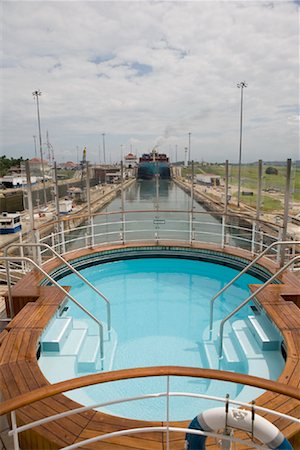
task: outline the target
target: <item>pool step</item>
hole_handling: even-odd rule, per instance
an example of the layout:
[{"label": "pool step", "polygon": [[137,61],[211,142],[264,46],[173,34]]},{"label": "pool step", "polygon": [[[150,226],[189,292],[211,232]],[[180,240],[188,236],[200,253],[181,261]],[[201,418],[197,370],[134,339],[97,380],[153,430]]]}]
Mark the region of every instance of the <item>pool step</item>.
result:
[{"label": "pool step", "polygon": [[78,353],[77,360],[77,368],[78,372],[84,372],[95,371],[96,369],[97,360],[99,356],[100,343],[99,336],[95,336],[86,336],[84,341]]},{"label": "pool step", "polygon": [[254,359],[263,358],[263,356],[258,344],[250,330],[247,323],[243,320],[238,320],[232,323],[232,328],[234,333],[236,337],[236,340],[242,351],[248,360]]},{"label": "pool step", "polygon": [[70,332],[67,338],[60,351],[60,355],[65,356],[77,355],[80,352],[83,345],[87,337],[87,329],[75,329],[73,328]]},{"label": "pool step", "polygon": [[235,341],[234,336],[230,335],[232,336],[224,336],[223,343],[223,354],[225,361],[224,361],[229,370],[231,368],[237,370],[237,367],[242,363],[242,359],[238,351],[238,345]]},{"label": "pool step", "polygon": [[280,339],[279,334],[272,326],[269,320],[266,316],[262,314],[260,315],[249,315],[248,319],[250,326],[250,330],[262,350],[277,350],[280,344],[279,339]]},{"label": "pool step", "polygon": [[49,327],[46,332],[43,336],[41,341],[41,345],[42,351],[47,352],[59,352],[67,339],[72,329],[72,318],[68,317],[64,318],[59,318],[55,319]]},{"label": "pool step", "polygon": [[214,369],[219,369],[220,359],[219,361],[217,350],[218,340],[216,341],[207,341],[203,343],[204,354],[203,357],[203,366],[206,367]]}]

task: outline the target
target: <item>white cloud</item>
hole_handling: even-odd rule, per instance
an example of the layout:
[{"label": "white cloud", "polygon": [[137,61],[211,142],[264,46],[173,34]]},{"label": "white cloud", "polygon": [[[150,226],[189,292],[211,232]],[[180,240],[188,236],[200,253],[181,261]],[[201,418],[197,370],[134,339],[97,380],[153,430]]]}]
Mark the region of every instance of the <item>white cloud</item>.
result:
[{"label": "white cloud", "polygon": [[43,94],[40,100],[43,134],[48,130],[58,160],[64,152],[70,156],[76,147],[86,145],[90,160],[97,160],[101,133],[105,131],[107,146],[113,159],[119,159],[121,144],[142,153],[159,142],[161,150],[168,152],[178,146],[178,155],[183,154],[188,141],[188,132],[192,132],[192,155],[194,159],[225,160],[236,161],[238,156],[240,91],[236,87],[237,82],[244,80],[248,82],[244,105],[244,160],[299,158],[298,121],[295,106],[298,100],[299,84],[298,38],[299,34],[298,15],[299,6],[294,1],[256,2],[231,1],[157,2],[150,1],[82,2],[78,1],[32,2],[3,1],[2,6],[3,37],[2,106],[2,154],[32,156],[34,151],[32,135],[37,133],[36,109],[31,92],[40,88]]}]

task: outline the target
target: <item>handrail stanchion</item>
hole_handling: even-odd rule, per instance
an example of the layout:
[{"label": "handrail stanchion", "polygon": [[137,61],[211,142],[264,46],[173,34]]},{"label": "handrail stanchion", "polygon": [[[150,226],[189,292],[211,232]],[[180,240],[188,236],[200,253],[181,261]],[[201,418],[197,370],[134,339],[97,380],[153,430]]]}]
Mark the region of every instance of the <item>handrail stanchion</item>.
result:
[{"label": "handrail stanchion", "polygon": [[55,248],[56,245],[55,242],[54,232],[52,232],[51,235],[51,247],[54,248]]},{"label": "handrail stanchion", "polygon": [[215,300],[237,280],[242,275],[250,268],[263,256],[272,248],[275,246],[280,245],[285,245],[293,243],[298,244],[300,244],[300,241],[278,241],[272,243],[261,253],[253,260],[241,271],[228,283],[211,298],[210,303],[210,321],[209,330],[212,331],[213,319],[213,307]]},{"label": "handrail stanchion", "polygon": [[251,247],[251,252],[253,256],[255,253],[255,244],[256,228],[256,223],[254,220],[252,226],[252,230]]},{"label": "handrail stanchion", "polygon": [[[25,273],[26,271],[25,263],[23,261],[21,264],[22,269],[22,273]],[[19,241],[19,242],[21,245],[23,244],[22,233],[23,232],[20,232]],[[20,252],[20,254],[23,258],[24,256],[24,250],[23,246],[22,246]]]},{"label": "handrail stanchion", "polygon": [[[296,257],[292,259],[287,263],[273,275],[273,276],[257,289],[245,300],[229,314],[221,321],[219,331],[219,358],[222,358],[223,348],[223,342],[224,326],[227,321],[241,309],[258,294],[273,281],[283,272],[291,265],[298,261],[300,261],[300,256],[296,256]],[[283,243],[286,245],[287,241]]]},{"label": "handrail stanchion", "polygon": [[10,313],[10,318],[13,318],[14,316],[14,310],[12,298],[12,293],[11,288],[12,282],[11,284],[10,267],[9,261],[7,258],[5,261],[5,265],[7,277],[8,298]]},{"label": "handrail stanchion", "polygon": [[60,223],[61,231],[61,238],[62,252],[63,254],[66,253],[65,238],[65,230],[64,223],[63,219]]},{"label": "handrail stanchion", "polygon": [[[36,256],[38,265],[41,266],[42,264],[42,258],[40,248],[40,246],[36,246]],[[39,243],[40,239],[40,234],[38,229],[35,229],[34,232],[35,238],[35,242],[38,243]]]},{"label": "handrail stanchion", "polygon": [[166,423],[167,421],[166,428],[166,450],[169,450],[169,436],[170,418],[170,377],[168,374],[167,378],[167,382],[166,399]]},{"label": "handrail stanchion", "polygon": [[15,410],[11,411],[11,423],[13,435],[13,438],[14,450],[20,450],[19,444],[18,433],[17,425],[16,414]]},{"label": "handrail stanchion", "polygon": [[90,220],[91,234],[91,244],[93,248],[95,246],[95,242],[94,227],[94,218],[92,215]]},{"label": "handrail stanchion", "polygon": [[222,215],[222,226],[221,243],[221,248],[224,249],[225,245],[225,221],[226,219],[224,215]]}]

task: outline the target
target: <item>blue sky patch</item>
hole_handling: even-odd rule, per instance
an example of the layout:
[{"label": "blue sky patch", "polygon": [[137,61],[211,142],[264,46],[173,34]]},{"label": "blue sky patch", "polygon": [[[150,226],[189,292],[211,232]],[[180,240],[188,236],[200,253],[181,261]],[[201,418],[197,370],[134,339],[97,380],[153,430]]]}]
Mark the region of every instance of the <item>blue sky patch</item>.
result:
[{"label": "blue sky patch", "polygon": [[97,55],[90,59],[89,61],[95,64],[100,64],[104,62],[112,60],[114,57],[114,55],[112,54],[108,54],[106,55]]},{"label": "blue sky patch", "polygon": [[136,71],[138,76],[143,76],[148,74],[152,72],[153,72],[153,70],[152,66],[145,64],[141,64],[137,62],[130,64],[130,67]]}]

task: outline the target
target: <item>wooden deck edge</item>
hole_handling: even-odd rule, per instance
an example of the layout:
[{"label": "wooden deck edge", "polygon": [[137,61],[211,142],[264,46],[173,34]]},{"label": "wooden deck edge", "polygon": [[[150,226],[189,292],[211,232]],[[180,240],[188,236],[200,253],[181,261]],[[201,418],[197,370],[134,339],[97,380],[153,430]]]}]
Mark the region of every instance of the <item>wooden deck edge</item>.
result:
[{"label": "wooden deck edge", "polygon": [[[45,308],[42,313],[45,324],[48,322],[53,314],[53,307],[57,308],[63,299],[57,292],[58,288],[48,286],[35,288],[33,285],[34,282],[36,287],[38,283],[43,277],[36,273],[29,273],[23,280],[13,287],[13,292],[18,298],[22,297],[22,292],[28,294],[28,291],[34,294],[22,314],[22,309],[20,312],[5,331],[0,334],[0,362],[1,360],[1,354],[4,350],[8,341],[13,335],[12,331],[16,333],[20,332],[26,328],[29,333],[34,333],[33,338],[26,341],[27,349],[22,351],[25,341],[18,341],[18,350],[22,354],[27,367],[32,371],[33,364],[35,367],[33,372],[39,371],[37,361],[28,357],[33,355],[28,346],[36,346],[37,332],[40,333],[42,328],[37,313],[36,322],[34,326],[34,318],[29,328],[25,323],[28,318],[28,312],[34,303],[37,311],[44,306],[48,311],[45,315]],[[287,340],[288,348],[287,347],[288,354],[287,363],[283,372],[280,377],[280,381],[285,382],[289,385],[300,386],[300,340],[296,341],[291,338],[295,335],[296,325],[292,328],[286,322],[286,328],[280,328],[280,322],[276,323],[276,314],[272,318]],[[47,437],[44,432],[44,427],[39,430],[28,434],[23,438],[24,444],[33,446],[27,448],[40,448],[44,450],[58,448],[58,444]],[[280,293],[277,299],[279,313],[283,304],[293,308],[292,314],[295,314],[295,305],[293,301],[286,301],[284,295],[292,296],[297,295],[297,291],[295,279],[291,278],[290,274],[284,278],[285,283],[276,290]],[[107,420],[106,416],[99,412],[94,412],[93,416],[87,424],[83,427],[78,427],[77,439],[81,440],[88,433],[94,433],[95,421],[100,424]],[[11,370],[6,370],[5,364],[0,364],[1,374],[1,389],[4,393],[5,399],[13,398],[15,392],[8,389],[3,389],[4,384],[14,384],[18,385],[18,381],[7,377],[3,372],[12,374]],[[272,300],[274,293],[274,285],[270,285],[269,297],[261,295],[258,299],[264,308],[276,305]],[[293,426],[284,429],[284,433],[288,439],[300,440],[300,427]],[[67,259],[73,259],[88,253],[104,250],[103,247],[72,253]],[[264,393],[257,400],[257,404],[269,406],[270,402],[270,397],[268,393]],[[26,416],[30,417],[36,415],[35,408],[28,406],[26,409]],[[45,265],[48,271],[60,265],[58,262],[52,261]],[[267,260],[266,268],[273,271],[277,268]],[[53,298],[52,294],[48,296],[47,292],[56,292],[55,300],[49,301],[49,298]],[[18,361],[6,361],[7,368]],[[67,400],[60,400],[69,405],[70,400],[63,395],[61,397]],[[217,249],[215,245],[208,245],[204,248],[213,249]],[[121,246],[107,246],[105,250],[115,248],[119,248]],[[128,428],[132,425],[132,421],[128,419],[123,419],[128,422]],[[280,404],[280,399],[275,395],[271,398],[276,398],[276,402]],[[40,376],[44,377],[44,383],[49,384],[40,371]],[[140,243],[139,247],[150,244]],[[247,255],[249,260],[249,252],[246,252],[243,257]],[[11,352],[16,351],[13,344]],[[240,250],[236,256],[242,256]],[[296,335],[300,336],[300,327]],[[129,243],[126,247],[133,247]],[[287,400],[283,397],[283,404]],[[133,449],[141,447],[129,447]],[[168,241],[166,245],[172,244]],[[164,245],[159,242],[159,246]],[[176,247],[180,246],[176,242]],[[288,280],[292,280],[291,285]],[[266,287],[265,292],[269,292]],[[25,389],[24,384],[21,389]],[[157,447],[147,447],[150,449]]]}]

